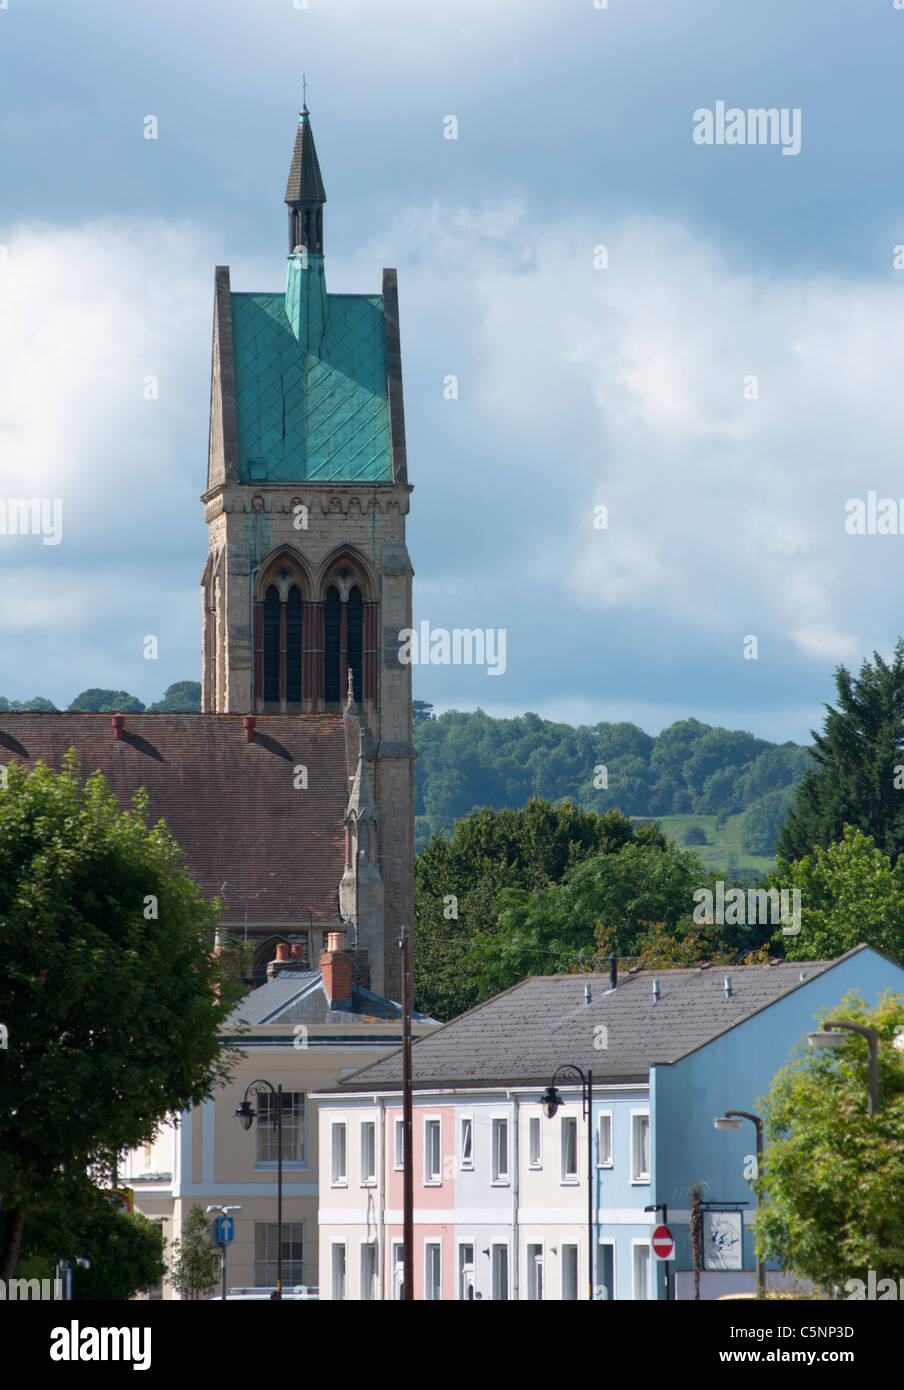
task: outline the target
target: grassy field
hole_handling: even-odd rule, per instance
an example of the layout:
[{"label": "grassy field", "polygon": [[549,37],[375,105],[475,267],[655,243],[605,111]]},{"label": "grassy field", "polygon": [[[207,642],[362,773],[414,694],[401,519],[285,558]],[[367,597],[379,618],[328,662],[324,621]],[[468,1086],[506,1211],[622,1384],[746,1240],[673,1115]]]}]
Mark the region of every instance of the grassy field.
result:
[{"label": "grassy field", "polygon": [[684,847],[684,837],[689,826],[698,825],[704,828],[709,844],[690,846],[698,855],[708,869],[726,871],[731,867],[727,877],[752,869],[764,874],[774,869],[774,858],[749,854],[741,849],[742,815],[738,814],[728,818],[722,826],[717,828],[715,815],[689,813],[656,817],[664,834],[675,839],[680,847]]}]

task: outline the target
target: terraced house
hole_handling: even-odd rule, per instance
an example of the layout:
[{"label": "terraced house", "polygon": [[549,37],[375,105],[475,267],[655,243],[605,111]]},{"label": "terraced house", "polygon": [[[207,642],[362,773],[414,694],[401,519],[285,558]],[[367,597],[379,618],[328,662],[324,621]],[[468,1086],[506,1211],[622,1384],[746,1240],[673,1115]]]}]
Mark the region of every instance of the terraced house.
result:
[{"label": "terraced house", "polygon": [[[412,1048],[414,1084],[415,1295],[416,1299],[643,1300],[693,1297],[693,1270],[689,1234],[691,1188],[700,1185],[704,1201],[703,1298],[753,1290],[755,1260],[752,1237],[755,1132],[719,1133],[713,1123],[728,1110],[752,1112],[795,1045],[816,1027],[816,1014],[858,989],[871,1005],[889,988],[904,997],[904,969],[863,944],[836,960],[640,972],[617,978],[597,974],[530,978],[417,1041]],[[400,1056],[393,1054],[317,1096],[320,1118],[320,1286],[322,1299],[398,1299],[402,1280],[402,1121]],[[674,1259],[660,1262],[651,1246],[652,1229],[665,1218],[675,1238]],[[560,1105],[550,1114],[547,1092],[555,1074]],[[335,1153],[348,1154],[341,1172],[335,1167]],[[592,1079],[589,1125],[584,1102]]]}]

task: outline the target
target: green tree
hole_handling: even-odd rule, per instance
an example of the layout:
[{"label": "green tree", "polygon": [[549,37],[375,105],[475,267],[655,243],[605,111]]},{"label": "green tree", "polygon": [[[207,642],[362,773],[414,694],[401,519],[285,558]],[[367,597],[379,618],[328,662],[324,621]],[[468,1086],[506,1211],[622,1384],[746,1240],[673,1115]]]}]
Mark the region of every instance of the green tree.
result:
[{"label": "green tree", "polygon": [[73,1298],[81,1300],[128,1300],[158,1284],[165,1272],[163,1253],[165,1242],[160,1225],[138,1213],[131,1214],[121,1211],[111,1202],[109,1193],[98,1189],[85,1174],[56,1173],[44,1188],[38,1201],[30,1210],[15,1277],[49,1277],[59,1259],[86,1258],[90,1266],[73,1268]]},{"label": "green tree", "polygon": [[425,720],[434,719],[433,708],[432,703],[421,700],[412,700],[412,715],[414,720]]},{"label": "green tree", "polygon": [[740,779],[743,800],[745,807],[768,793],[795,785],[812,765],[810,749],[791,743],[766,748],[747,767]]},{"label": "green tree", "polygon": [[693,824],[687,827],[684,837],[684,844],[689,847],[707,845],[709,841],[704,827],[698,824]]},{"label": "green tree", "polygon": [[23,701],[9,700],[4,697],[0,697],[0,713],[9,712],[39,712],[56,711],[56,706],[46,697],[36,696],[29,700]]},{"label": "green tree", "polygon": [[718,727],[710,729],[693,743],[691,753],[683,765],[683,774],[689,788],[698,795],[702,793],[705,783],[716,773],[728,771],[734,774],[731,780],[769,746],[766,742],[744,731],[731,731]]},{"label": "green tree", "polygon": [[767,793],[749,805],[744,813],[742,824],[742,847],[747,853],[770,856],[775,853],[776,839],[794,795],[792,787],[783,787]]},{"label": "green tree", "polygon": [[477,1001],[477,985],[468,975],[469,948],[476,935],[493,931],[498,914],[497,899],[505,888],[537,889],[559,881],[570,867],[600,850],[611,852],[632,841],[663,846],[666,842],[655,825],[634,828],[628,819],[615,810],[600,816],[566,802],[557,807],[537,797],[520,810],[481,810],[457,822],[449,838],[433,835],[416,861],[415,880],[416,919],[414,936],[415,1000],[419,1009],[446,1020],[471,1007]]},{"label": "green tree", "polygon": [[68,707],[70,711],[81,712],[139,713],[144,711],[145,705],[135,697],[123,691],[117,691],[98,688],[91,688],[78,694]]},{"label": "green tree", "polygon": [[684,774],[684,769],[702,738],[711,731],[711,727],[693,718],[675,722],[659,734],[650,755],[650,765],[656,779],[651,796],[650,810],[655,814],[679,813],[692,809],[692,796],[689,792]]},{"label": "green tree", "polygon": [[200,1104],[228,1072],[236,1044],[221,1048],[218,1038],[237,991],[212,954],[217,912],[185,870],[184,857],[163,823],[145,826],[146,793],[136,793],[131,810],[123,811],[99,773],[82,782],[74,752],[58,774],[40,763],[29,773],[11,763],[6,790],[0,792],[0,1017],[8,1026],[8,1048],[0,1056],[0,1277],[7,1277],[15,1266],[26,1217],[60,1168],[85,1171],[100,1154],[134,1147],[150,1138],[165,1115]]},{"label": "green tree", "polygon": [[836,672],[837,707],[828,706],[822,735],[815,733],[812,754],[818,766],[807,771],[797,789],[795,800],[777,840],[778,856],[787,861],[802,858],[818,846],[824,848],[841,838],[846,823],[857,827],[872,838],[878,847],[896,858],[904,849],[904,795],[895,769],[904,765],[904,640],[898,640],[890,664],[875,652],[873,664],[865,660],[856,679],[841,665]]},{"label": "green tree", "polygon": [[209,1241],[209,1218],[199,1204],[194,1204],[183,1224],[181,1238],[173,1242],[173,1256],[169,1277],[171,1283],[185,1299],[196,1300],[212,1290],[220,1277],[221,1257],[219,1250]]},{"label": "green tree", "polygon": [[904,1023],[904,997],[887,992],[873,1010],[854,994],[846,995],[840,1006],[821,1015],[826,1020],[863,1023],[879,1032],[879,1109],[874,1117],[868,1116],[868,1049],[864,1038],[849,1033],[841,1049],[809,1049],[803,1040],[794,1050],[791,1063],[776,1075],[767,1097],[756,1102],[765,1122],[764,1168],[756,1182],[762,1204],[756,1227],[758,1243],[765,1258],[827,1290],[874,1270],[878,1277],[904,1278],[904,1054],[891,1045],[896,1032]]},{"label": "green tree", "polygon": [[904,962],[904,861],[893,865],[890,857],[878,849],[870,837],[851,826],[845,826],[841,840],[790,864],[778,860],[775,871],[767,880],[770,887],[800,890],[801,929],[798,935],[781,935],[788,959],[831,959],[864,942]]},{"label": "green tree", "polygon": [[168,687],[162,699],[152,704],[149,708],[151,712],[178,712],[201,713],[201,683],[196,681],[181,681],[172,684]]},{"label": "green tree", "polygon": [[[628,967],[645,970],[685,968],[702,964],[767,963],[770,956],[765,948],[742,951],[725,949],[719,931],[689,922],[672,926],[662,923],[645,924],[637,955],[617,958]],[[601,927],[597,929],[596,943],[592,955],[583,958],[574,969],[576,973],[588,972],[607,973],[612,952],[618,957],[617,933],[615,927]]]},{"label": "green tree", "polygon": [[567,871],[562,882],[534,890],[508,889],[498,899],[499,920],[492,931],[477,935],[467,960],[468,972],[477,984],[478,999],[484,999],[530,975],[568,972],[579,959],[593,955],[599,924],[614,928],[620,955],[637,955],[650,922],[665,923],[674,931],[680,921],[692,918],[694,890],[707,881],[706,871],[695,854],[677,849],[673,841],[664,847],[636,842],[624,844],[617,852],[594,855]]},{"label": "green tree", "polygon": [[679,721],[654,739],[634,724],[622,723],[575,727],[542,719],[534,712],[510,719],[495,719],[480,710],[470,712],[448,711],[437,718],[422,718],[417,708],[413,734],[419,756],[415,768],[415,808],[420,842],[433,833],[450,833],[455,821],[482,807],[518,807],[535,795],[556,804],[566,799],[598,814],[616,808],[633,817],[682,812],[733,813],[769,790],[794,783],[802,774],[800,759],[809,760],[806,751],[790,744],[777,748],[746,732],[714,729],[695,720]]},{"label": "green tree", "polygon": [[716,814],[725,819],[742,808],[742,792],[741,777],[737,768],[720,768],[708,776],[701,790],[694,798],[694,809],[707,814]]}]

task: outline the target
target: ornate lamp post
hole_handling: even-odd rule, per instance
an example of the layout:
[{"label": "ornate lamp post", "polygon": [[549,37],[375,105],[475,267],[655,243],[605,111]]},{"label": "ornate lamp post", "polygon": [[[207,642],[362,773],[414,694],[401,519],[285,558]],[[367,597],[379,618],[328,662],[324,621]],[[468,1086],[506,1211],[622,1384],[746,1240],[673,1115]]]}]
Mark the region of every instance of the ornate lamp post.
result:
[{"label": "ornate lamp post", "polygon": [[276,1098],[276,1119],[270,1123],[277,1129],[277,1290],[275,1297],[279,1301],[282,1297],[282,1261],[283,1239],[282,1204],[283,1179],[282,1160],[283,1151],[282,1138],[282,1087],[280,1083],[275,1089],[267,1080],[255,1080],[247,1087],[242,1101],[235,1113],[244,1130],[250,1130],[256,1114],[260,1123],[260,1113],[251,1106],[248,1096],[268,1093]]},{"label": "ornate lamp post", "polygon": [[588,1297],[592,1302],[594,1287],[594,1255],[593,1242],[594,1232],[593,1209],[593,1139],[592,1116],[592,1071],[588,1069],[586,1076],[579,1066],[565,1062],[556,1069],[540,1101],[543,1111],[547,1118],[552,1118],[564,1101],[554,1083],[562,1071],[569,1070],[576,1072],[581,1077],[583,1113],[587,1125],[588,1203]]}]

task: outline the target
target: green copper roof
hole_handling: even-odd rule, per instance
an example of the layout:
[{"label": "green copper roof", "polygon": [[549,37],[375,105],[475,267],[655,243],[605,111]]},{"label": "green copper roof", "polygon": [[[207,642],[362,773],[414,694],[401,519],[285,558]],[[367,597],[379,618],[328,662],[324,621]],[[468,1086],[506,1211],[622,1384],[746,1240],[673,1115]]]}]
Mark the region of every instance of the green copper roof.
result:
[{"label": "green copper roof", "polygon": [[299,258],[290,257],[286,294],[231,294],[232,305],[240,481],[391,482],[393,477],[387,389],[386,335],[382,295],[327,295],[323,279],[322,258],[311,256],[306,270],[301,269]]}]

